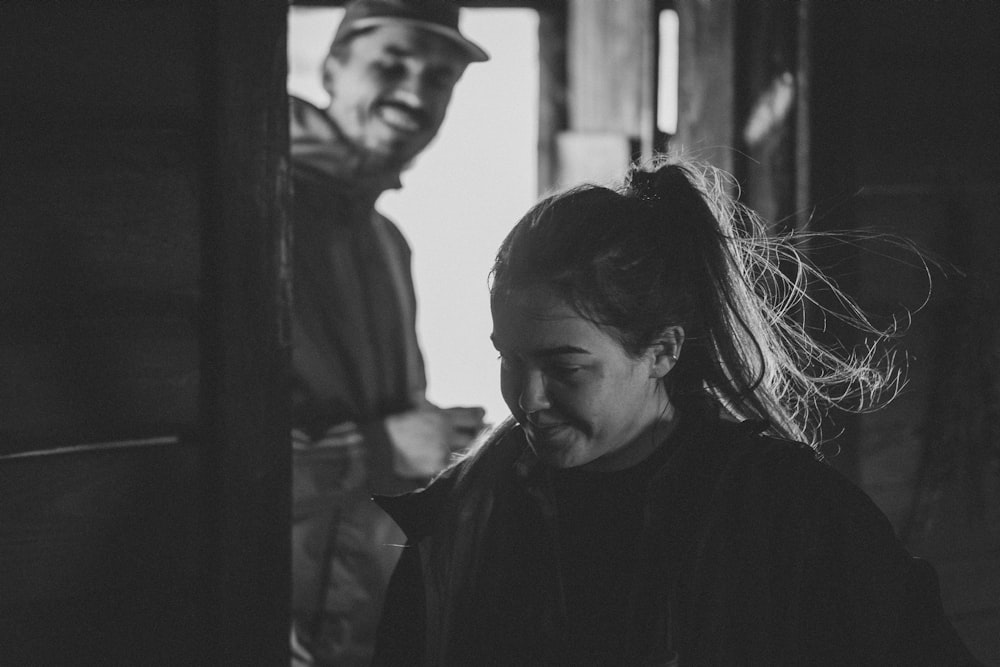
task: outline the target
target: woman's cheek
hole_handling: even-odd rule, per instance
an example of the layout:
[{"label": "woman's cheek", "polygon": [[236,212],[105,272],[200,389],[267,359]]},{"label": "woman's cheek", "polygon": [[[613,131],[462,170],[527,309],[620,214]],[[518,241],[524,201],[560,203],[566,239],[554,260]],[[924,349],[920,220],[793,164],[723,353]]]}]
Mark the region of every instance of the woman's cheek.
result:
[{"label": "woman's cheek", "polygon": [[500,375],[500,385],[501,395],[513,416],[519,420],[523,416],[519,407],[519,395],[518,384],[510,371],[501,370]]}]

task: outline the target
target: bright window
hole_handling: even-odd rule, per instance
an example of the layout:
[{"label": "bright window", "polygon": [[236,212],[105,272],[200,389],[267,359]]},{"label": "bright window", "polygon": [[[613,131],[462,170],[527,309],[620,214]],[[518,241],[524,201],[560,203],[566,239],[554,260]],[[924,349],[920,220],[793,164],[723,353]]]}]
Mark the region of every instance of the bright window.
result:
[{"label": "bright window", "polygon": [[675,10],[664,10],[659,13],[659,38],[657,100],[657,127],[659,131],[669,135],[677,134],[678,103],[679,16]]}]

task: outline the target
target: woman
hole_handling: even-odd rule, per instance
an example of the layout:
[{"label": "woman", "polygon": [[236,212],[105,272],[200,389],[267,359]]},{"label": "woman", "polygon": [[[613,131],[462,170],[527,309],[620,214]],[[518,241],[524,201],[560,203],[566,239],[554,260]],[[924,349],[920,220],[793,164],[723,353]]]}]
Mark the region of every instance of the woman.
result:
[{"label": "woman", "polygon": [[[493,341],[501,358],[501,390],[512,415],[488,440],[420,493],[380,500],[410,539],[390,588],[375,665],[655,665],[974,664],[942,612],[932,569],[904,552],[887,521],[864,495],[824,464],[813,447],[825,407],[868,409],[898,380],[889,356],[838,356],[814,343],[792,317],[801,304],[808,270],[789,243],[767,238],[753,216],[726,197],[722,185],[680,163],[634,170],[621,190],[590,186],[553,196],[536,206],[515,226],[500,248],[492,275]],[[870,334],[875,331],[855,308],[848,319]]]}]

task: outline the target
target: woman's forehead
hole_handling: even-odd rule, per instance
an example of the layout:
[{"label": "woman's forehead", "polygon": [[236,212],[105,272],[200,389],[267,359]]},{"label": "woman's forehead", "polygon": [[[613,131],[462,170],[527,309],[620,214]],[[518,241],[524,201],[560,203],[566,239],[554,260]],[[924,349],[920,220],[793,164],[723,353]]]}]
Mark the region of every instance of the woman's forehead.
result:
[{"label": "woman's forehead", "polygon": [[579,317],[579,313],[561,296],[553,288],[546,286],[533,286],[506,291],[502,294],[495,295],[491,304],[494,320],[501,319],[560,319],[566,317]]},{"label": "woman's forehead", "polygon": [[605,333],[589,320],[581,316],[567,301],[556,294],[553,290],[545,288],[532,288],[525,290],[518,290],[493,301],[493,341],[498,348],[528,351],[553,348],[588,347],[597,338],[607,337]]}]

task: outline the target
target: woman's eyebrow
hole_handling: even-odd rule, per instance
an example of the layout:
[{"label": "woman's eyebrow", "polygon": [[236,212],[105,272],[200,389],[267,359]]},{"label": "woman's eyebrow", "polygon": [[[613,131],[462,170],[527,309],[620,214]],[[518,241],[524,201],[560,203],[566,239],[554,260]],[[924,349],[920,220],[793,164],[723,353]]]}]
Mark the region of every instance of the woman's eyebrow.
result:
[{"label": "woman's eyebrow", "polygon": [[[547,348],[543,348],[529,351],[528,354],[538,357],[545,358],[567,354],[580,354],[591,355],[590,351],[586,349],[571,345],[563,345]],[[497,344],[493,335],[491,333],[490,339],[495,349],[502,351]]]},{"label": "woman's eyebrow", "polygon": [[555,347],[542,349],[533,351],[534,356],[546,357],[557,356],[567,354],[590,354],[589,350],[571,345],[564,345]]}]

